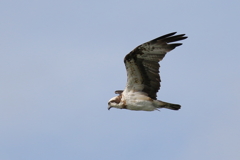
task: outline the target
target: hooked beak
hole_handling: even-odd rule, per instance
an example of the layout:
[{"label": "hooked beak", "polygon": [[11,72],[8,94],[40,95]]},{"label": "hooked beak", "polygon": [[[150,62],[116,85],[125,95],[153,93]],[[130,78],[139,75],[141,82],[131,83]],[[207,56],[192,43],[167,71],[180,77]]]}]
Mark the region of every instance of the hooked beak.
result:
[{"label": "hooked beak", "polygon": [[109,110],[113,107],[109,106],[108,109]]}]

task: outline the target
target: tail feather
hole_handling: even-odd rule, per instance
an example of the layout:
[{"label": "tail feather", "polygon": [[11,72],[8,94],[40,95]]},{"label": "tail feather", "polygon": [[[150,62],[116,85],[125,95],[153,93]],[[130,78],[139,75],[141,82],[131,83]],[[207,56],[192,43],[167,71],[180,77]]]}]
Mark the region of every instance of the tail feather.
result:
[{"label": "tail feather", "polygon": [[181,105],[175,104],[171,104],[169,103],[165,106],[163,107],[169,109],[174,110],[179,110],[181,107]]},{"label": "tail feather", "polygon": [[165,108],[173,110],[179,110],[181,107],[181,105],[177,104],[167,103],[169,102],[157,101],[160,102],[159,107],[160,108]]}]

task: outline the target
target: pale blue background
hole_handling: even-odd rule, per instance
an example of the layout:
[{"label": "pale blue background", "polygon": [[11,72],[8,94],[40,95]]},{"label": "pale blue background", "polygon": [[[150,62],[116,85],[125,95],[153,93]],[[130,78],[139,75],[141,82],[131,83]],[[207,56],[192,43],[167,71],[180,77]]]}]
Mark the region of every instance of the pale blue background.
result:
[{"label": "pale blue background", "polygon": [[[111,0],[88,0],[84,1],[70,0],[66,1],[48,0],[0,0],[0,7],[0,160],[126,160],[213,160],[240,159],[240,83],[240,0],[223,1],[219,0],[185,0],[181,1],[175,0]],[[182,109],[178,111],[163,109],[159,112],[140,112],[114,109],[107,111],[107,101],[115,95],[114,90],[125,88],[126,76],[123,60],[124,56],[138,45],[162,35],[175,31],[182,33],[186,33],[189,38],[183,41],[183,45],[170,52],[161,63],[161,72],[162,86],[157,98],[169,102],[182,104]]]}]

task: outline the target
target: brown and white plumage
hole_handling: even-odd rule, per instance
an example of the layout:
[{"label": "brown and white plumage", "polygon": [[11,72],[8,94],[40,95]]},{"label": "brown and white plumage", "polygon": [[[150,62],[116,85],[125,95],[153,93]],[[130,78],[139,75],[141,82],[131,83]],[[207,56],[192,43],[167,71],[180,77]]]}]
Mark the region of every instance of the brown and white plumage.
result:
[{"label": "brown and white plumage", "polygon": [[182,43],[170,43],[182,40],[187,38],[185,34],[175,35],[176,31],[157,38],[143,44],[137,47],[124,57],[124,62],[126,67],[127,73],[127,82],[126,86],[124,90],[118,90],[114,92],[120,95],[110,99],[108,103],[109,109],[112,107],[124,109],[152,111],[158,108],[166,108],[176,110],[180,109],[181,105],[173,104],[157,100],[157,93],[160,88],[160,83],[161,81],[159,73],[159,68],[160,66],[158,62],[162,60],[166,54],[168,52],[172,50],[178,46],[182,45]]}]

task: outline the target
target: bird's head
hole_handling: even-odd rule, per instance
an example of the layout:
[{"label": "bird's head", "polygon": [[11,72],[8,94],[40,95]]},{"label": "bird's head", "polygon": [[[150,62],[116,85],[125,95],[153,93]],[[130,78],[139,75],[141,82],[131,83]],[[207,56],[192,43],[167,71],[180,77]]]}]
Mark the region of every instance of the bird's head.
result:
[{"label": "bird's head", "polygon": [[108,109],[109,111],[112,107],[117,108],[121,108],[119,104],[121,99],[120,100],[119,96],[118,96],[111,98],[108,102]]}]

